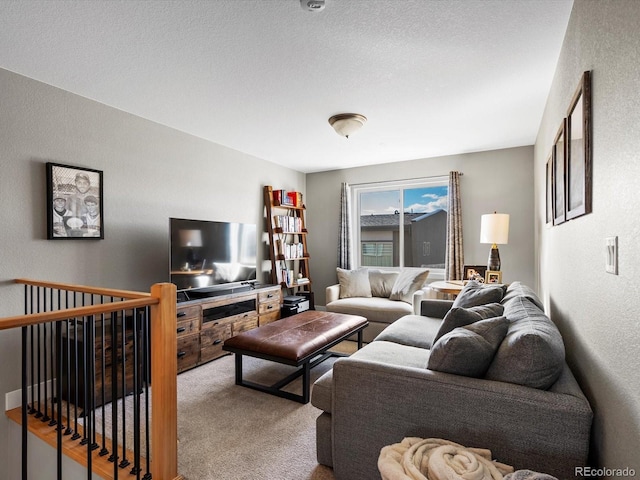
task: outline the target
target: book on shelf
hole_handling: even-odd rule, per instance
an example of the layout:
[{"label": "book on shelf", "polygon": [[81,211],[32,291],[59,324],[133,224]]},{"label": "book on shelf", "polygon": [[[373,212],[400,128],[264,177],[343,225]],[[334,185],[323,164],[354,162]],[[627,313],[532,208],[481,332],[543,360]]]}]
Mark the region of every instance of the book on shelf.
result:
[{"label": "book on shelf", "polygon": [[288,192],[285,190],[282,189],[278,190],[272,190],[273,197],[273,201],[274,205],[301,207],[303,206],[303,196],[301,192],[293,191]]}]

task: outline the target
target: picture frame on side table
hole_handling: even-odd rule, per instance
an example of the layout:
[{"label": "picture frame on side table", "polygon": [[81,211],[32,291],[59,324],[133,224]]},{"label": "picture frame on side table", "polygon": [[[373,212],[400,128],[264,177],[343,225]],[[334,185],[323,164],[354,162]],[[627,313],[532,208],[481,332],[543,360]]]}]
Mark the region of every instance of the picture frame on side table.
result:
[{"label": "picture frame on side table", "polygon": [[489,284],[494,283],[494,284],[498,284],[502,283],[502,272],[500,271],[493,271],[487,270],[486,272],[486,276],[485,283]]},{"label": "picture frame on side table", "polygon": [[592,188],[591,130],[591,90],[590,71],[585,71],[576,90],[567,113],[566,134],[566,161],[565,184],[566,206],[566,221],[591,212]]},{"label": "picture frame on side table", "polygon": [[56,240],[87,240],[104,239],[103,190],[103,171],[48,162],[46,166],[47,192],[47,239]]},{"label": "picture frame on side table", "polygon": [[552,193],[553,197],[553,225],[558,225],[564,223],[566,219],[565,208],[565,169],[566,147],[566,119],[563,119],[554,141],[553,150],[553,169],[552,173],[553,187]]},{"label": "picture frame on side table", "polygon": [[484,282],[485,277],[485,273],[487,269],[487,265],[464,265],[463,270],[463,280],[467,281],[472,280],[476,280],[482,282]]}]

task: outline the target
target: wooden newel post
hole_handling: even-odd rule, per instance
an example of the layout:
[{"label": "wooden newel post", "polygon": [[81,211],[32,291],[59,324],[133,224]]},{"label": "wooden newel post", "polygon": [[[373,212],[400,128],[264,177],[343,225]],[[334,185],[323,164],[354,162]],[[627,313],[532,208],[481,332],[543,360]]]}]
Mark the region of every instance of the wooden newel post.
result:
[{"label": "wooden newel post", "polygon": [[152,390],[151,401],[151,472],[154,480],[171,480],[179,478],[177,471],[178,460],[177,455],[177,339],[176,285],[169,283],[153,284],[151,291],[151,296],[160,300],[158,304],[151,307],[151,384]]}]

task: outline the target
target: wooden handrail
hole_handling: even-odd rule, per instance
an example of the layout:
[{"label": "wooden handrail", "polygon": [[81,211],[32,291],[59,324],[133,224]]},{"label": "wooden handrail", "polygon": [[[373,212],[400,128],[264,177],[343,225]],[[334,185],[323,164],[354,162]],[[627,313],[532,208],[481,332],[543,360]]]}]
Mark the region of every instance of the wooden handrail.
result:
[{"label": "wooden handrail", "polygon": [[112,312],[154,305],[158,304],[159,300],[157,298],[147,297],[130,300],[126,300],[115,302],[81,307],[77,307],[61,310],[47,312],[28,314],[17,316],[0,318],[0,330],[33,325],[41,323],[64,320],[72,318],[95,315]]},{"label": "wooden handrail", "polygon": [[143,298],[149,298],[152,296],[150,293],[97,287],[93,287],[80,285],[54,282],[50,282],[28,279],[15,279],[15,283],[56,289],[61,290],[65,290],[98,295],[118,297],[130,299]]}]

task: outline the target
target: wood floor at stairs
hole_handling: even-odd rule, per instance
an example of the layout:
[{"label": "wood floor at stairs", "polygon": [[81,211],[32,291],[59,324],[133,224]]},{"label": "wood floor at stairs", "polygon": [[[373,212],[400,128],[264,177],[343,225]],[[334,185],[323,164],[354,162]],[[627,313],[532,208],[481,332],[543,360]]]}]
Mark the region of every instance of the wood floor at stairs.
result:
[{"label": "wood floor at stairs", "polygon": [[[30,432],[50,445],[55,449],[57,445],[57,435],[56,426],[51,426],[32,415],[28,415],[28,428]],[[81,445],[80,440],[72,440],[70,435],[63,435],[63,454],[80,464],[86,467],[88,465],[85,445]],[[92,471],[106,480],[113,480],[114,463],[108,460],[109,455],[99,456],[99,449],[93,450],[92,461]],[[129,472],[133,465],[123,468],[118,468],[118,480],[135,480],[137,477]],[[7,417],[22,426],[22,409],[19,407],[6,412]],[[134,458],[133,452],[127,450],[126,458],[130,460]],[[101,445],[102,443],[102,436],[96,433],[96,442]],[[125,458],[121,448],[118,448],[118,459]],[[78,434],[83,435],[82,426],[78,425]],[[66,424],[66,420],[63,416],[63,423]],[[145,464],[145,460],[141,459],[141,463]]]}]

